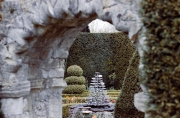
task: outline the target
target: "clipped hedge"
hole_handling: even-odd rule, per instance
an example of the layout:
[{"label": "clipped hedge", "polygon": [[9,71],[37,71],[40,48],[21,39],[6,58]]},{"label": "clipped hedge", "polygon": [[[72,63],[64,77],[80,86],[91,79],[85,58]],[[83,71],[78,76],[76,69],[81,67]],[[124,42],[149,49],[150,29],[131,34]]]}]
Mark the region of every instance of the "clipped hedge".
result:
[{"label": "clipped hedge", "polygon": [[69,114],[69,106],[72,106],[70,105],[66,105],[62,107],[62,114],[63,118],[68,118]]},{"label": "clipped hedge", "polygon": [[84,85],[68,85],[63,91],[63,93],[70,94],[79,94],[83,93],[86,89],[86,86]]},{"label": "clipped hedge", "polygon": [[107,93],[109,96],[118,95],[121,93],[119,92],[107,92]]},{"label": "clipped hedge", "polygon": [[107,90],[107,92],[121,92],[121,90]]},{"label": "clipped hedge", "polygon": [[132,58],[131,59],[129,63],[129,66],[126,73],[125,72],[125,76],[122,88],[121,93],[116,103],[115,108],[115,118],[144,118],[144,113],[141,112],[136,109],[134,105],[134,94],[140,92],[141,90],[139,84],[138,86],[139,80],[139,73],[138,69],[139,61],[139,56],[137,51],[135,51]]},{"label": "clipped hedge", "polygon": [[88,93],[84,93],[84,92],[81,94],[62,94],[62,97],[67,97],[65,96],[74,97],[72,96],[79,97],[86,97],[90,94]]},{"label": "clipped hedge", "polygon": [[65,81],[66,81],[68,85],[75,85],[73,84],[81,85],[86,83],[86,81],[84,77],[82,76],[79,77],[75,76],[70,76],[66,78],[65,77]]},{"label": "clipped hedge", "polygon": [[72,65],[68,67],[67,70],[67,75],[70,76],[82,76],[83,72],[82,68],[80,66],[76,65]]},{"label": "clipped hedge", "polygon": [[119,37],[114,39],[114,43],[112,44],[111,45],[112,49],[114,54],[113,55],[110,59],[113,62],[111,66],[110,65],[110,70],[113,66],[114,68],[114,70],[116,77],[114,81],[114,88],[117,89],[122,89],[122,86],[124,79],[125,74],[129,65],[129,61],[132,56],[134,51],[135,51],[135,47],[131,42],[126,35],[121,34]]},{"label": "clipped hedge", "polygon": [[83,93],[86,89],[85,82],[86,84],[86,81],[84,77],[82,76],[83,72],[82,68],[80,66],[76,65],[72,65],[68,67],[67,70],[68,75],[70,75],[70,76],[65,78],[65,82],[66,81],[68,85],[67,86],[63,91],[63,93],[68,94],[79,94]]},{"label": "clipped hedge", "polygon": [[[91,79],[94,75],[94,72],[100,72],[103,76],[103,80],[106,84],[106,88],[111,88],[112,86],[116,89],[121,89],[125,73],[129,64],[129,60],[133,53],[135,49],[133,45],[126,35],[127,34],[119,33],[80,33],[77,37],[70,49],[69,51],[69,55],[67,61],[67,66],[69,66],[75,64],[79,65],[84,70],[83,75],[87,78],[89,83],[90,83]],[[109,79],[109,75],[113,73],[117,74],[115,80]]]},{"label": "clipped hedge", "polygon": [[[77,104],[82,103],[86,103],[87,101],[87,97],[71,96],[67,96],[62,98],[63,105],[71,104],[76,103]],[[116,101],[118,98],[119,97],[109,97],[110,99],[110,101]],[[114,103],[115,102],[113,102],[113,103]]]},{"label": "clipped hedge", "polygon": [[147,113],[149,118],[180,118],[180,0],[155,0],[157,1],[149,0],[143,0],[141,4],[141,10],[142,22],[146,30],[144,34],[147,39],[145,45],[149,50],[143,52],[143,55],[141,59],[143,64],[144,64],[144,68],[141,70],[143,74],[141,75],[142,79],[142,84],[148,87],[148,93],[150,97],[148,104],[148,108]]}]

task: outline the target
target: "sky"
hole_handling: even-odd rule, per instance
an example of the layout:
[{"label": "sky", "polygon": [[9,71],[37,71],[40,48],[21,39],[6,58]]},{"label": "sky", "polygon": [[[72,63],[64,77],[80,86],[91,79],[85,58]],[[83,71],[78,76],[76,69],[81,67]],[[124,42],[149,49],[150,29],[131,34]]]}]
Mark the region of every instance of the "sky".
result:
[{"label": "sky", "polygon": [[101,19],[97,19],[88,24],[90,32],[91,33],[111,33],[120,32],[118,31],[117,31],[113,25],[105,21],[99,20]]}]

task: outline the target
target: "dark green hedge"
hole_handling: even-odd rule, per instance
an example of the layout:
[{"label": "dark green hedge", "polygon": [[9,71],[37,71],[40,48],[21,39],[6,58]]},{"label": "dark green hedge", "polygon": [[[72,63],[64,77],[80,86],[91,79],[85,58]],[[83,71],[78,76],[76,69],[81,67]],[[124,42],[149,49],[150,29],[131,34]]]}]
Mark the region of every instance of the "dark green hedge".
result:
[{"label": "dark green hedge", "polygon": [[114,44],[111,45],[111,46],[113,50],[113,56],[111,58],[112,62],[113,62],[111,66],[114,66],[114,71],[116,75],[116,78],[114,82],[115,88],[120,89],[122,88],[122,86],[125,74],[127,70],[128,64],[129,66],[129,61],[132,56],[133,52],[135,51],[135,47],[134,46],[130,41],[125,35],[121,34],[121,35],[118,36],[120,37],[115,37],[114,40]]},{"label": "dark green hedge", "polygon": [[[109,88],[113,85],[115,89],[120,89],[122,85],[121,86],[124,76],[124,75],[128,66],[130,57],[131,57],[133,52],[135,49],[133,45],[130,41],[126,36],[125,34],[121,33],[80,33],[77,37],[70,49],[69,54],[69,56],[67,60],[67,67],[71,65],[78,64],[76,65],[80,65],[84,72],[83,76],[84,75],[88,80],[89,83],[91,79],[96,71],[100,72],[103,76],[103,78],[107,88]],[[113,73],[115,73],[116,77],[114,81],[114,85],[109,84],[113,81],[109,79],[108,76]]]},{"label": "dark green hedge", "polygon": [[141,91],[140,87],[138,83],[139,83],[139,73],[138,69],[139,61],[139,56],[137,51],[135,51],[129,63],[129,66],[125,74],[125,76],[122,88],[121,93],[116,103],[115,108],[115,118],[144,118],[144,113],[140,112],[135,108],[134,103],[134,94],[139,92]]},{"label": "dark green hedge", "polygon": [[144,67],[144,75],[141,76],[144,84],[148,87],[148,92],[150,96],[150,99],[148,103],[149,108],[147,112],[150,118],[180,118],[180,60],[180,0],[143,0],[141,4],[141,11],[142,21],[146,30],[145,35],[147,38],[146,45],[149,49],[148,51],[144,51],[144,54],[142,58],[142,62],[145,66]]}]

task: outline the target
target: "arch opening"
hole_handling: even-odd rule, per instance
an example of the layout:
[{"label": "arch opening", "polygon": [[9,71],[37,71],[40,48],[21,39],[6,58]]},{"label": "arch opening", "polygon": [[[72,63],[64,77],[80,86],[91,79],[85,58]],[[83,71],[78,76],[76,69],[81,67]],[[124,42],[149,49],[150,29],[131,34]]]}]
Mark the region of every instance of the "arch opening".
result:
[{"label": "arch opening", "polygon": [[[61,107],[61,92],[66,85],[63,79],[64,75],[64,61],[68,55],[68,51],[78,33],[91,21],[97,18],[112,22],[116,29],[128,32],[130,39],[139,30],[140,26],[137,22],[139,20],[136,10],[137,2],[125,2],[125,3],[114,1],[115,0],[106,2],[101,0],[97,1],[91,0],[89,1],[83,0],[79,3],[65,0],[61,1],[52,0],[38,1],[33,0],[31,1],[25,0],[23,4],[19,0],[13,1],[4,0],[1,4],[3,12],[1,13],[2,19],[0,25],[5,29],[1,29],[1,42],[0,46],[1,50],[0,56],[1,64],[1,89],[0,93],[2,105],[2,110],[6,117],[15,117],[22,118],[27,117],[31,118],[38,117],[51,117],[55,118],[61,116],[62,112],[57,111],[62,111]],[[12,12],[8,11],[11,6],[15,10]],[[12,103],[11,107],[8,103]],[[122,10],[124,8],[128,11]],[[134,11],[130,9],[135,9]],[[122,7],[122,9],[118,8]]]}]

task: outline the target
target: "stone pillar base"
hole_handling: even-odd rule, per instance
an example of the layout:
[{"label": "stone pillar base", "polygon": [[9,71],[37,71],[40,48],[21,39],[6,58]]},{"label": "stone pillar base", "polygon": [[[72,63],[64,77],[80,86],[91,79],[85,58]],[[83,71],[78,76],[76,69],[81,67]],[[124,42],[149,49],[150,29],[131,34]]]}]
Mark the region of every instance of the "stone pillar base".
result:
[{"label": "stone pillar base", "polygon": [[146,105],[148,101],[149,97],[147,93],[143,92],[138,92],[140,93],[136,93],[134,96],[134,104],[137,109],[142,112],[145,112],[147,109],[147,105]]},{"label": "stone pillar base", "polygon": [[2,102],[1,109],[5,117],[6,118],[29,118],[29,117],[28,113],[24,114],[24,109],[27,104],[27,101],[26,103],[24,99],[23,101],[23,97],[19,97],[21,98],[13,98],[1,99],[1,104]]}]

